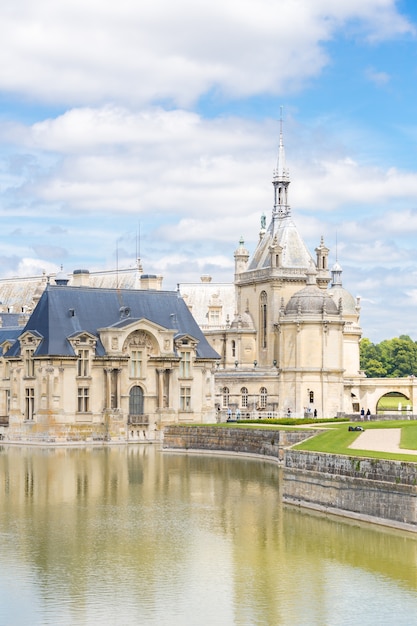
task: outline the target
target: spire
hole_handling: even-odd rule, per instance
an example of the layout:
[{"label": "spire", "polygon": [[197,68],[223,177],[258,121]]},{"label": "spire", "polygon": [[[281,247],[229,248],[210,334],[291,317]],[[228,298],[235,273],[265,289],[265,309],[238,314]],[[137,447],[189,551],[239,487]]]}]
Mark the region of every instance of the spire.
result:
[{"label": "spire", "polygon": [[290,183],[289,172],[286,167],[284,146],[283,139],[283,131],[282,106],[280,109],[280,131],[279,146],[277,166],[273,173],[274,199],[273,218],[274,224],[276,219],[280,220],[290,216],[290,207],[288,204],[288,187]]}]

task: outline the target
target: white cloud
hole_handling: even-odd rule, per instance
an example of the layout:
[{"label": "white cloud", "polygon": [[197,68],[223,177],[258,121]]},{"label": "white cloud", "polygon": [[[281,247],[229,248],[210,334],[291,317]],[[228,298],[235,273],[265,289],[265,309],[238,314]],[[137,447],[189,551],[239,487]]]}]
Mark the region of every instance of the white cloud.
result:
[{"label": "white cloud", "polygon": [[373,68],[367,68],[365,72],[367,79],[373,83],[378,86],[383,86],[389,83],[392,77],[386,72],[382,71],[378,71]]},{"label": "white cloud", "polygon": [[189,104],[208,91],[215,90],[228,96],[239,97],[262,93],[288,93],[319,73],[328,61],[322,44],[336,36],[338,30],[350,23],[361,24],[365,36],[371,39],[389,38],[412,31],[410,24],[397,13],[395,0],[307,0],[275,2],[271,0],[212,0],[208,2],[155,0],[151,3],[122,0],[116,3],[105,0],[62,0],[53,4],[48,0],[14,0],[14,3],[3,3],[0,9],[0,89],[44,101],[80,104],[107,102],[144,103],[168,100],[181,106]]}]

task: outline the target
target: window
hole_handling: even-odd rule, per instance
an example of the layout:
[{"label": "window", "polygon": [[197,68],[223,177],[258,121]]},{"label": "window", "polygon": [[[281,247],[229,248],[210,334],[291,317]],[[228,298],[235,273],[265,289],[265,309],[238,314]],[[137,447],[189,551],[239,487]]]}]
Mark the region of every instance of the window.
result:
[{"label": "window", "polygon": [[132,350],[130,360],[130,378],[137,378],[141,377],[142,373],[142,351],[138,350]]},{"label": "window", "polygon": [[267,405],[267,389],[264,387],[263,386],[260,390],[260,394],[259,405],[261,409],[265,409]]},{"label": "window", "polygon": [[25,393],[25,419],[28,420],[33,420],[34,414],[34,388],[26,388]]},{"label": "window", "polygon": [[247,408],[248,406],[248,389],[245,387],[244,386],[241,390],[241,407],[243,408]]},{"label": "window", "polygon": [[142,388],[138,386],[134,386],[130,391],[129,396],[129,413],[131,416],[136,415],[143,415],[144,411],[144,399],[143,392]]},{"label": "window", "polygon": [[89,388],[84,387],[82,388],[78,388],[78,412],[81,413],[85,413],[89,411]]},{"label": "window", "polygon": [[235,340],[232,340],[231,344],[232,356],[233,357],[237,356],[236,355],[236,344]]},{"label": "window", "polygon": [[5,405],[6,415],[10,415],[10,408],[11,404],[10,399],[11,398],[9,389],[5,390]]},{"label": "window", "polygon": [[314,403],[314,393],[315,392],[311,391],[309,393],[309,401],[310,403]]},{"label": "window", "polygon": [[228,407],[229,405],[229,388],[225,387],[222,390],[222,399],[223,407]]},{"label": "window", "polygon": [[89,349],[78,349],[77,376],[85,377],[89,376]]},{"label": "window", "polygon": [[220,325],[220,316],[221,310],[219,309],[211,309],[209,312],[209,324],[217,326]]},{"label": "window", "polygon": [[180,410],[187,411],[191,410],[191,388],[189,387],[181,387],[180,392]]},{"label": "window", "polygon": [[35,375],[34,361],[33,358],[34,351],[33,349],[29,349],[25,351],[25,376],[28,377],[34,377]]},{"label": "window", "polygon": [[180,365],[179,376],[182,378],[189,378],[191,375],[191,354],[188,350],[187,352],[181,352],[180,354],[181,358]]},{"label": "window", "polygon": [[267,295],[265,291],[262,291],[260,298],[260,332],[261,346],[264,350],[267,346]]}]

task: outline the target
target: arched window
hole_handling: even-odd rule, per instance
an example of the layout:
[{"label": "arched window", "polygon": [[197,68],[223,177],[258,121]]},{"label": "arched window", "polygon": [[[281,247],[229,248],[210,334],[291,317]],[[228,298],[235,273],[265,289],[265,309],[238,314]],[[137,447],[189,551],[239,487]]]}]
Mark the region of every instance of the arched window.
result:
[{"label": "arched window", "polygon": [[129,396],[129,415],[143,415],[144,403],[143,390],[140,386],[135,386],[131,388]]},{"label": "arched window", "polygon": [[260,296],[260,326],[259,330],[260,334],[260,345],[264,350],[267,346],[267,295],[265,291],[263,291]]},{"label": "arched window", "polygon": [[263,386],[260,390],[259,405],[261,409],[265,409],[267,405],[267,389],[264,387]]},{"label": "arched window", "polygon": [[222,399],[223,407],[228,407],[229,405],[229,388],[227,387],[223,387],[222,392]]},{"label": "arched window", "polygon": [[309,401],[310,403],[314,403],[314,391],[310,391],[309,394]]},{"label": "arched window", "polygon": [[242,387],[241,390],[241,407],[243,408],[247,408],[248,406],[248,390],[246,387]]}]

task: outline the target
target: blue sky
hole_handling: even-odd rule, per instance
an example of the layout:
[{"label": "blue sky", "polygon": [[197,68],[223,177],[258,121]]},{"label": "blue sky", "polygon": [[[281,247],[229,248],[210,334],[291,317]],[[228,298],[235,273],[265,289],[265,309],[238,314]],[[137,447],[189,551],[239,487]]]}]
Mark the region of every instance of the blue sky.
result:
[{"label": "blue sky", "polygon": [[277,156],[280,108],[284,107],[284,140],[291,179],[290,196],[293,218],[312,252],[322,236],[331,251],[330,264],[337,258],[343,269],[343,285],[361,298],[363,335],[375,341],[407,333],[417,340],[417,10],[415,0],[215,0],[154,0],[152,4],[134,0],[60,0],[59,4],[44,0],[15,0],[0,7],[0,255],[2,276],[29,275],[81,268],[96,270],[118,266],[134,266],[140,233],[140,254],[145,272],[163,274],[165,288],[174,288],[178,282],[197,281],[202,274],[211,274],[214,281],[225,282],[233,279],[233,253],[242,235],[250,252],[256,246],[262,213],[271,214],[273,199],[271,179]]}]

